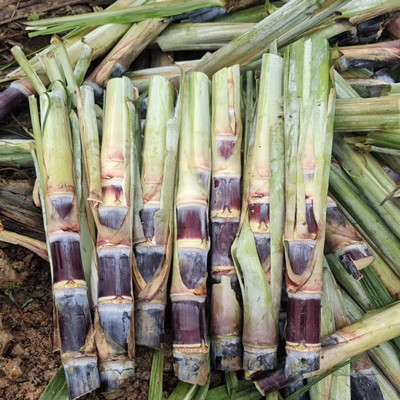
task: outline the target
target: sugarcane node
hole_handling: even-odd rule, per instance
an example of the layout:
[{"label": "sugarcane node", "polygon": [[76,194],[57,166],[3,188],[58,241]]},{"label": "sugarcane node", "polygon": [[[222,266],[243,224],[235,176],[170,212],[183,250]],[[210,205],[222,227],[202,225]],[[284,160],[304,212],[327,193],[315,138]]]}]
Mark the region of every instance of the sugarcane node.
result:
[{"label": "sugarcane node", "polygon": [[71,210],[74,205],[74,194],[66,193],[53,193],[55,194],[50,194],[51,201],[54,207],[57,211],[61,218],[66,218],[71,211]]},{"label": "sugarcane node", "polygon": [[225,216],[228,217],[234,214],[237,219],[239,215],[240,205],[240,177],[231,177],[215,176],[212,178],[211,193],[211,200],[210,204],[211,210],[211,218],[216,217],[221,217]]},{"label": "sugarcane node", "polygon": [[243,342],[243,367],[247,374],[247,377],[251,377],[252,373],[255,371],[271,370],[276,367],[277,359],[277,346],[268,346],[258,347],[247,345]]}]

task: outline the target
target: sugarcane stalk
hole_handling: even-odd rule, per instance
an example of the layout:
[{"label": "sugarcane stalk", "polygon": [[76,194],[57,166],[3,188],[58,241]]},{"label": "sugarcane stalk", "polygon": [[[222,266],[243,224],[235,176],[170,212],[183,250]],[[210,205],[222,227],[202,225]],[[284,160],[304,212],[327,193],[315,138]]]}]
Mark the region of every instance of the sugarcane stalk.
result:
[{"label": "sugarcane stalk", "polygon": [[374,257],[358,233],[350,223],[340,211],[333,199],[328,198],[328,202],[326,216],[326,243],[330,250],[335,253],[348,273],[352,275],[356,279],[361,279],[362,275],[359,271],[368,266],[374,261]]},{"label": "sugarcane stalk", "polygon": [[400,98],[400,94],[394,94],[387,96],[368,98],[341,99],[337,101],[335,112],[335,131],[340,132],[364,132],[380,130],[391,130],[400,128],[399,108]]},{"label": "sugarcane stalk", "polygon": [[348,0],[329,1],[299,0],[291,0],[272,14],[265,18],[245,33],[222,47],[198,65],[194,70],[203,72],[210,76],[221,68],[237,63],[241,65],[247,64],[252,61],[260,57],[263,52],[265,52],[274,40],[278,40],[279,46],[283,46],[304,35],[306,31],[320,23],[339,8],[348,2]]},{"label": "sugarcane stalk", "polygon": [[240,233],[234,245],[233,252],[240,280],[244,306],[243,344],[244,348],[244,368],[249,375],[257,371],[267,370],[275,367],[278,336],[279,307],[282,281],[283,251],[281,240],[283,232],[284,199],[283,176],[283,134],[282,107],[280,101],[283,91],[283,59],[275,55],[264,55],[260,83],[260,94],[254,128],[254,137],[250,127],[245,134],[253,136],[248,141],[248,153],[246,157],[246,164]]},{"label": "sugarcane stalk", "polygon": [[56,322],[55,327],[61,347],[61,357],[65,369],[68,388],[70,398],[76,398],[97,388],[100,384],[97,366],[97,356],[95,351],[93,330],[91,322],[87,290],[80,252],[80,232],[76,191],[75,187],[71,140],[65,93],[61,85],[55,85],[52,92],[45,93],[40,96],[40,121],[35,98],[30,96],[30,103],[38,163],[37,173],[41,181],[41,202],[44,210],[48,249],[51,260]]},{"label": "sugarcane stalk", "polygon": [[214,75],[212,81],[212,166],[210,216],[211,226],[211,273],[212,283],[211,306],[211,358],[214,368],[225,371],[235,371],[242,368],[242,348],[241,341],[242,321],[240,288],[231,254],[231,247],[238,231],[240,215],[241,197],[240,189],[241,181],[241,154],[242,134],[240,69],[238,65],[223,69]]},{"label": "sugarcane stalk", "polygon": [[369,202],[374,209],[398,237],[400,237],[400,232],[398,224],[400,223],[400,208],[398,203],[394,198],[397,194],[397,187],[395,183],[374,158],[368,154],[360,154],[354,150],[339,137],[334,138],[333,153],[356,185],[359,189],[361,193]]},{"label": "sugarcane stalk", "polygon": [[[79,59],[82,53],[82,49],[89,45],[92,49],[92,61],[106,53],[130,27],[132,24],[108,24],[108,25],[87,29],[66,40],[66,45],[70,59],[72,64],[75,65]],[[0,82],[5,82],[11,80],[15,80],[11,85],[0,94],[0,120],[7,115],[19,104],[29,96],[35,94],[35,90],[28,78],[24,78],[25,72],[20,68],[18,68],[0,80]],[[47,86],[49,82],[48,78],[42,68],[40,57],[45,55],[53,49],[50,46],[39,53],[29,61],[34,70],[38,72],[44,85]],[[119,0],[108,8],[111,10],[123,9],[133,4],[138,0]]]},{"label": "sugarcane stalk", "polygon": [[172,310],[174,337],[175,372],[179,379],[186,382],[202,385],[206,384],[209,369],[207,359],[209,349],[206,334],[205,306],[207,271],[207,259],[209,248],[208,219],[210,174],[211,170],[209,92],[209,80],[204,74],[198,73],[188,75],[184,88],[182,108],[184,110],[180,134],[177,193],[176,192],[175,241],[175,248],[173,260],[173,272],[170,296],[172,303]]},{"label": "sugarcane stalk", "polygon": [[377,43],[367,44],[352,46],[344,47],[340,47],[339,52],[341,58],[357,59],[378,61],[391,62],[398,62],[400,58],[400,40],[395,40],[393,41],[388,41]]},{"label": "sugarcane stalk", "polygon": [[134,60],[170,23],[171,19],[156,18],[143,21],[133,25],[125,34],[118,43],[89,76],[84,83],[93,87],[97,97],[100,97],[107,82],[110,78],[120,76],[127,70],[129,66]]},{"label": "sugarcane stalk", "polygon": [[396,337],[400,334],[400,303],[393,303],[392,305],[367,313],[363,318],[345,327],[338,330],[326,340],[321,352],[320,367],[318,370],[301,375],[302,374],[285,375],[284,369],[277,370],[268,376],[256,380],[255,383],[262,396],[285,386],[291,382],[303,378],[307,378],[319,375],[331,369],[335,366],[382,343],[390,340]]},{"label": "sugarcane stalk", "polygon": [[169,80],[179,76],[182,70],[185,72],[195,66],[201,60],[193,60],[191,61],[186,61],[176,62],[175,65],[150,68],[143,69],[132,71],[128,71],[125,75],[129,77],[132,81],[132,84],[141,92],[148,90],[150,81],[153,76],[162,76]]},{"label": "sugarcane stalk", "polygon": [[[340,167],[336,163],[332,163],[330,178],[330,190],[336,201],[348,211],[375,245],[373,249],[376,252],[384,259],[395,273],[399,276],[400,268],[398,261],[400,256],[399,249],[400,244],[399,240],[373,209],[361,198],[359,193],[345,180],[349,178]],[[345,216],[349,219],[348,215]]]},{"label": "sugarcane stalk", "polygon": [[134,227],[134,236],[136,264],[134,268],[134,277],[136,296],[136,315],[135,320],[136,344],[157,348],[161,348],[164,337],[164,328],[165,310],[167,298],[167,284],[170,268],[172,253],[172,241],[173,195],[178,144],[179,129],[177,115],[173,120],[174,92],[172,85],[162,77],[157,76],[151,79],[148,101],[144,139],[140,193],[142,205],[137,208],[136,221]]},{"label": "sugarcane stalk", "polygon": [[[226,14],[213,19],[213,22],[227,22],[231,23],[235,22],[252,23],[256,23],[262,20],[268,15],[266,11],[265,4],[259,5],[241,10],[231,13]],[[274,5],[278,4],[274,1]],[[280,3],[282,2],[277,2]],[[279,4],[282,5],[284,4]]]},{"label": "sugarcane stalk", "polygon": [[[324,290],[321,301],[321,338],[323,339],[334,333],[336,329],[348,324],[343,312],[340,308],[341,305],[344,309],[344,305],[338,295],[337,287],[326,263],[324,263]],[[309,392],[311,400],[317,400],[327,398],[339,398],[344,400],[352,398],[350,391],[350,364],[347,365],[337,370],[311,387]]]},{"label": "sugarcane stalk", "polygon": [[254,27],[255,23],[243,23],[239,22],[233,23],[219,23],[212,22],[208,23],[202,23],[182,24],[172,25],[161,34],[155,41],[164,52],[191,50],[189,51],[202,50],[216,50],[247,31]]},{"label": "sugarcane stalk", "polygon": [[[369,350],[368,354],[382,372],[389,380],[394,387],[399,391],[399,381],[400,361],[398,355],[398,351],[390,341],[381,343],[377,346]],[[364,314],[351,298],[343,294],[343,298],[348,316],[352,322],[356,321],[363,317]]]},{"label": "sugarcane stalk", "polygon": [[[131,270],[132,256],[132,186],[133,136],[130,111],[128,105],[135,97],[129,78],[116,78],[108,81],[105,103],[105,111],[100,159],[101,188],[101,203],[97,206],[98,199],[94,198],[92,207],[97,228],[98,289],[95,313],[95,334],[100,363],[100,378],[105,391],[113,390],[134,373],[134,340],[132,276]],[[97,144],[91,149],[93,160],[99,161],[96,155]],[[92,104],[94,105],[94,96],[92,91]],[[95,135],[91,135],[95,141]]]},{"label": "sugarcane stalk", "polygon": [[360,280],[355,280],[343,267],[336,255],[332,254],[327,254],[326,257],[329,267],[335,278],[335,279],[341,286],[357,303],[364,311],[371,310],[374,306],[371,300],[362,284]]},{"label": "sugarcane stalk", "polygon": [[163,18],[173,16],[208,7],[227,7],[229,2],[222,0],[209,0],[205,1],[195,0],[188,0],[183,3],[179,0],[167,0],[156,4],[151,3],[147,4],[134,5],[123,10],[107,10],[95,13],[87,13],[71,16],[67,16],[51,18],[41,20],[36,23],[26,22],[27,30],[32,31],[29,35],[31,37],[57,33],[83,26],[88,27],[94,25],[103,25],[113,23],[123,24],[143,21],[150,18]]},{"label": "sugarcane stalk", "polygon": [[[285,159],[286,171],[286,214],[284,240],[287,257],[286,262],[286,282],[289,299],[286,347],[287,356],[285,369],[287,376],[295,373],[312,371],[318,369],[320,345],[320,302],[322,290],[322,268],[325,233],[325,217],[327,198],[327,185],[331,153],[334,93],[330,83],[328,45],[326,41],[319,39],[303,39],[289,46],[285,54],[286,59],[285,84]],[[308,63],[311,59],[315,60],[312,65]]]}]

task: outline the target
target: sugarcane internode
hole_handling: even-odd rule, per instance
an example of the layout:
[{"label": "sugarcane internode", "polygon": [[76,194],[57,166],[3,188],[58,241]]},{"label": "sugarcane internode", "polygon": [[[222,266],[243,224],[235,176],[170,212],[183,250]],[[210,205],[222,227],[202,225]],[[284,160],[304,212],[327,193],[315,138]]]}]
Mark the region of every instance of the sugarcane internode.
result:
[{"label": "sugarcane internode", "polygon": [[211,306],[211,359],[215,368],[226,371],[238,370],[242,368],[242,349],[241,338],[242,320],[240,288],[231,254],[231,247],[238,231],[241,201],[241,157],[242,127],[240,97],[240,74],[239,65],[223,69],[213,76],[212,103],[212,171],[210,214],[211,226],[211,273],[212,283]]},{"label": "sugarcane internode", "polygon": [[135,294],[136,298],[135,331],[137,344],[159,349],[162,345],[164,338],[164,328],[165,310],[167,299],[167,285],[172,257],[173,215],[173,199],[178,141],[179,132],[167,125],[173,116],[174,100],[174,91],[172,85],[165,78],[157,76],[151,79],[149,93],[144,139],[141,181],[137,186],[141,204],[141,209],[136,217],[140,223],[134,223],[134,235],[136,263],[134,269]]},{"label": "sugarcane internode", "polygon": [[286,50],[285,96],[286,210],[285,232],[284,236],[286,252],[286,282],[289,299],[286,344],[287,357],[285,371],[288,376],[293,373],[312,371],[319,368],[320,338],[320,311],[322,287],[322,265],[325,234],[325,215],[327,196],[327,186],[332,144],[332,110],[334,93],[331,89],[329,73],[329,58],[327,41],[319,39],[304,39],[296,42]]},{"label": "sugarcane internode", "polygon": [[98,208],[94,207],[95,219],[97,224],[98,294],[95,315],[96,344],[100,362],[100,375],[102,386],[105,391],[115,390],[121,382],[134,375],[133,297],[132,282],[132,237],[131,164],[132,160],[131,149],[133,137],[131,118],[129,111],[128,102],[133,100],[134,91],[128,78],[115,78],[108,82],[106,91],[105,112],[100,159],[100,166],[102,197],[102,202]]},{"label": "sugarcane internode", "polygon": [[[47,235],[51,259],[55,313],[58,336],[55,341],[60,345],[61,357],[65,371],[69,397],[76,398],[97,388],[100,384],[92,323],[80,247],[80,229],[71,142],[71,135],[66,102],[66,95],[61,85],[55,85],[52,91],[40,95],[40,125],[34,128],[41,183],[41,192],[44,215],[47,223]],[[30,100],[32,120],[38,121],[36,101],[32,97]]]},{"label": "sugarcane internode", "polygon": [[206,298],[207,262],[209,247],[208,218],[210,173],[211,169],[209,92],[210,82],[204,74],[195,72],[189,75],[185,81],[182,106],[183,111],[180,134],[177,189],[176,200],[176,234],[171,293],[174,339],[175,372],[180,380],[196,384],[205,385],[209,371],[207,359],[209,350],[207,341],[205,303]]}]

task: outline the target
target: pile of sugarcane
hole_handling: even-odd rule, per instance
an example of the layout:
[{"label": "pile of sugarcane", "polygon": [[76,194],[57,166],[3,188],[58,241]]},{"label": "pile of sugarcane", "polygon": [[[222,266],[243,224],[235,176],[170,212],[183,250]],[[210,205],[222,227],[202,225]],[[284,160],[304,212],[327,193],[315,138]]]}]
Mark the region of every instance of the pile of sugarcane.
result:
[{"label": "pile of sugarcane", "polygon": [[[28,61],[19,46],[11,50],[20,67],[2,78],[13,83],[0,94],[0,116],[6,115],[28,97],[34,141],[0,141],[0,161],[35,166],[37,182],[33,196],[43,213],[47,245],[1,228],[0,240],[25,246],[50,260],[54,301],[55,348],[59,349],[71,400],[97,389],[110,392],[135,375],[135,345],[155,349],[149,399],[161,400],[165,327],[172,326],[174,371],[181,382],[169,399],[277,399],[281,396],[291,399],[395,399],[400,397],[400,264],[400,104],[399,73],[400,43],[381,39],[382,32],[400,40],[399,0],[295,0],[257,5],[255,1],[189,0],[144,1],[118,0],[108,11],[27,22],[31,36],[72,31],[63,38],[54,35],[49,46]],[[210,389],[210,376],[217,371],[225,372],[226,387]],[[202,58],[174,61],[171,52],[202,51]],[[150,68],[140,68],[147,61],[141,52],[159,46]],[[96,66],[92,60],[104,56]]]}]

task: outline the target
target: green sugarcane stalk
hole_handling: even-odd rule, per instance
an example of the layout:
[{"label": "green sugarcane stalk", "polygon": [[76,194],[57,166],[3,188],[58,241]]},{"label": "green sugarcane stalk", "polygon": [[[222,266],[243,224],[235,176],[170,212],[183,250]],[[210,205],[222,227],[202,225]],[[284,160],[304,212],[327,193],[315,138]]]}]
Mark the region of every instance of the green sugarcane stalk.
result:
[{"label": "green sugarcane stalk", "polygon": [[31,140],[7,139],[0,141],[0,163],[15,165],[25,168],[26,167],[33,167],[32,151],[33,141]]},{"label": "green sugarcane stalk", "polygon": [[374,257],[358,233],[342,213],[341,213],[333,199],[328,198],[328,203],[326,217],[326,243],[332,252],[334,252],[341,262],[348,273],[352,274],[355,279],[359,279],[363,276],[359,271],[368,266],[374,261]]},{"label": "green sugarcane stalk", "polygon": [[[289,299],[288,323],[286,345],[287,356],[285,369],[287,375],[318,370],[320,346],[319,336],[320,328],[319,308],[322,291],[322,269],[325,232],[325,219],[329,168],[330,164],[333,122],[334,92],[330,84],[328,43],[321,39],[302,39],[287,48],[285,55],[286,62],[285,83],[285,120],[286,214],[284,240],[287,257],[286,262],[286,281]],[[317,60],[309,65],[310,59]]]},{"label": "green sugarcane stalk", "polygon": [[238,65],[223,69],[214,75],[212,81],[212,164],[210,213],[211,229],[211,275],[212,283],[211,306],[211,359],[215,368],[226,371],[234,371],[242,368],[242,346],[241,342],[242,316],[240,301],[240,290],[235,268],[231,255],[231,247],[238,231],[240,217],[241,195],[240,190],[241,178],[242,123],[240,70]]},{"label": "green sugarcane stalk", "polygon": [[157,348],[161,348],[164,336],[164,316],[167,299],[167,283],[169,275],[172,253],[172,240],[173,192],[175,177],[179,130],[175,119],[173,119],[174,93],[172,85],[163,77],[155,76],[150,83],[145,129],[142,162],[141,182],[138,186],[138,193],[140,204],[135,211],[134,236],[136,263],[133,270],[136,295],[136,344]]},{"label": "green sugarcane stalk", "polygon": [[[330,272],[325,261],[324,266],[324,290],[321,301],[321,336],[322,340],[330,336],[337,329],[348,324],[346,319],[340,306],[344,307],[343,303],[337,294],[338,289]],[[327,396],[330,398],[351,399],[350,384],[350,364],[347,365],[335,371],[330,375],[318,382],[310,388],[310,400],[316,400],[323,399]]]},{"label": "green sugarcane stalk", "polygon": [[170,296],[172,304],[172,311],[174,335],[174,346],[175,372],[179,379],[185,382],[202,385],[206,384],[209,371],[207,359],[209,350],[206,333],[205,307],[207,270],[207,257],[209,249],[208,220],[210,174],[211,170],[209,89],[210,83],[206,75],[198,72],[188,75],[183,88],[183,96],[182,107],[183,111],[180,133],[178,172],[175,206],[175,244],[173,260],[173,270]]},{"label": "green sugarcane stalk", "polygon": [[281,47],[302,36],[312,27],[316,26],[340,7],[348,3],[348,0],[329,1],[299,0],[291,0],[272,14],[266,17],[251,29],[222,47],[198,65],[194,70],[203,72],[210,76],[221,68],[237,63],[241,65],[245,65],[258,58],[266,51],[274,40],[278,40],[278,45]]},{"label": "green sugarcane stalk", "polygon": [[246,134],[251,136],[246,157],[242,211],[239,233],[232,248],[232,253],[237,271],[242,292],[244,308],[243,337],[244,354],[243,361],[245,370],[249,375],[257,371],[264,371],[274,368],[276,361],[276,353],[278,341],[278,328],[280,297],[282,281],[283,250],[281,239],[283,231],[284,201],[283,173],[284,167],[282,108],[280,101],[283,92],[283,59],[278,56],[270,54],[263,56],[263,66],[261,74],[260,93],[255,123],[254,137],[250,128]]},{"label": "green sugarcane stalk", "polygon": [[35,146],[32,152],[39,186],[40,202],[42,207],[53,285],[55,313],[55,345],[61,352],[62,361],[65,368],[69,397],[73,399],[98,388],[100,384],[97,366],[97,360],[85,276],[81,253],[81,236],[79,216],[77,181],[79,171],[74,168],[70,120],[68,115],[65,88],[60,82],[54,84],[51,92],[47,92],[40,78],[36,75],[20,49],[16,47],[13,49],[21,66],[40,94],[40,115],[36,99],[32,95],[29,99]]},{"label": "green sugarcane stalk", "polygon": [[[360,197],[360,193],[352,187],[352,183],[347,182],[348,177],[337,163],[332,163],[330,178],[330,191],[337,202],[355,219],[358,224],[375,245],[372,249],[376,252],[384,259],[395,273],[400,277],[400,266],[399,261],[400,253],[399,249],[400,243],[397,237],[382,220],[374,210]],[[345,216],[349,219],[349,215]]]}]

